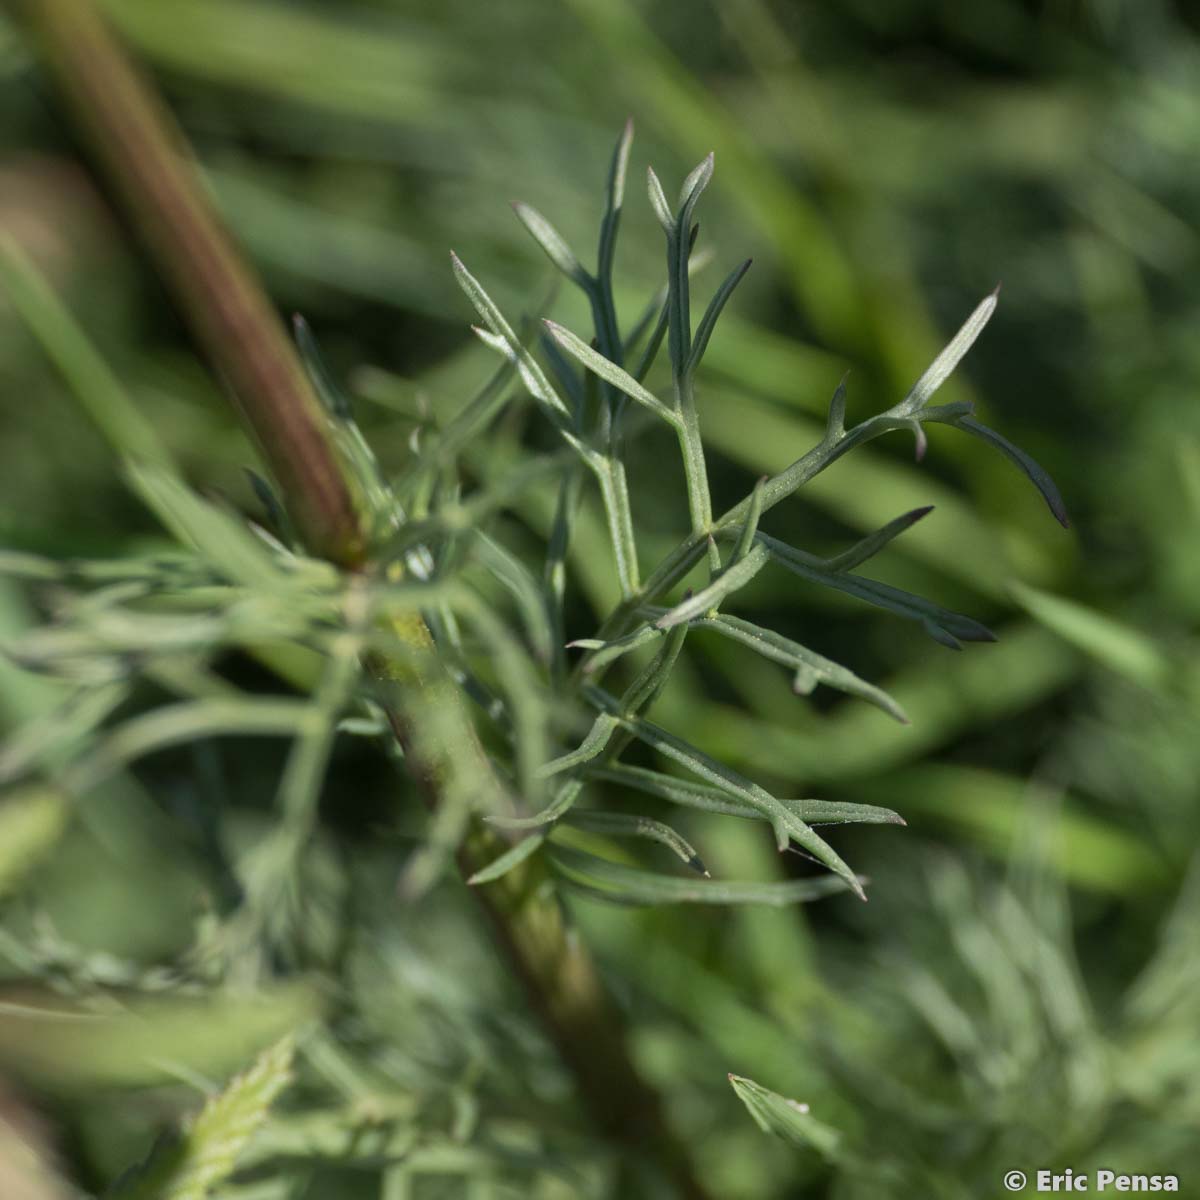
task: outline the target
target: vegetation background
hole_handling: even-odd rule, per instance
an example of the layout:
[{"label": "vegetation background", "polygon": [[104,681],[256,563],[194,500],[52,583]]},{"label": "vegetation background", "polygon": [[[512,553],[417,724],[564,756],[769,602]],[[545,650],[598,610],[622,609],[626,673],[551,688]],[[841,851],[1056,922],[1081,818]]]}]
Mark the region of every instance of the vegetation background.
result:
[{"label": "vegetation background", "polygon": [[[791,909],[574,907],[630,1015],[632,1044],[717,1197],[999,1196],[1005,1170],[1102,1166],[1200,1179],[1200,878],[1193,867],[1200,816],[1200,406],[1200,236],[1200,28],[1190,7],[1161,0],[842,0],[564,0],[437,0],[108,0],[104,7],[156,78],[197,149],[220,208],[282,308],[308,317],[384,463],[398,467],[422,414],[454,412],[492,368],[448,265],[455,247],[509,313],[540,314],[551,270],[508,206],[529,201],[579,247],[591,246],[612,139],[631,113],[638,131],[617,267],[620,303],[634,310],[661,280],[661,235],[639,185],[647,162],[673,181],[713,149],[717,171],[700,220],[718,265],[755,259],[705,358],[700,400],[719,509],[817,441],[830,392],[848,368],[850,414],[861,418],[898,400],[981,296],[1003,280],[1000,310],[947,389],[1045,464],[1066,497],[1074,528],[1064,535],[1008,462],[937,427],[921,465],[901,437],[854,454],[773,515],[787,535],[831,551],[921,503],[937,509],[872,565],[872,574],[987,622],[1001,641],[952,654],[907,624],[788,579],[761,576],[744,596],[750,611],[890,689],[913,719],[907,728],[851,698],[797,697],[769,665],[696,638],[656,710],[662,722],[781,793],[888,805],[909,825],[843,829],[835,842],[872,881],[869,905],[845,896]],[[334,1095],[307,1125],[284,1108],[225,1197],[602,1195],[610,1166],[453,880],[407,908],[391,888],[419,821],[386,765],[352,738],[339,739],[324,796],[314,922],[336,942],[346,889],[371,899],[353,968],[335,987],[318,972],[273,984],[268,1005],[180,990],[172,971],[193,944],[213,882],[204,840],[212,804],[232,830],[261,829],[285,756],[279,738],[222,738],[148,757],[94,803],[18,842],[0,807],[0,883],[7,893],[0,932],[0,1114],[77,1185],[98,1194],[196,1100],[195,1085],[221,1081],[289,1028],[355,993],[359,1026],[311,1036],[298,1096]],[[122,220],[104,198],[16,28],[0,18],[0,225],[35,259],[200,487],[258,511],[242,469],[254,457]],[[53,558],[116,558],[160,535],[124,491],[109,455],[0,298],[0,543]],[[749,823],[696,817],[686,828],[716,872],[766,879],[802,872]],[[629,447],[638,519],[653,547],[687,528],[682,493],[650,436]],[[809,1104],[814,1123],[799,1147],[762,1134],[724,1081],[730,1072]],[[604,551],[581,535],[574,548],[568,626],[584,636],[613,595]],[[164,996],[132,1021],[62,1033],[49,997],[148,997]],[[55,705],[53,684],[0,664],[0,724],[14,734]],[[39,589],[0,580],[0,636],[18,645],[47,603]],[[535,498],[502,532],[519,554],[545,533],[546,507]],[[70,1193],[0,1149],[3,1171],[39,1198]],[[221,673],[251,691],[274,686],[262,668],[234,655]],[[582,312],[564,292],[553,312],[578,329]]]}]

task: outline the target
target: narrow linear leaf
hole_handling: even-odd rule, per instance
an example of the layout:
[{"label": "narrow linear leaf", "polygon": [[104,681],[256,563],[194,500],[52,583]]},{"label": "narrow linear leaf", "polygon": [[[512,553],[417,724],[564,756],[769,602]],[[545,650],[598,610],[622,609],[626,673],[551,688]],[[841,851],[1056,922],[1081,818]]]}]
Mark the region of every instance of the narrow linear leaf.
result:
[{"label": "narrow linear leaf", "polygon": [[878,553],[892,540],[933,511],[933,504],[909,511],[862,539],[849,549],[825,560],[824,566],[829,570],[837,572],[848,571],[860,565]]},{"label": "narrow linear leaf", "polygon": [[547,665],[554,655],[554,638],[546,596],[541,586],[525,565],[504,547],[477,528],[473,532],[473,549],[475,557],[514,599],[538,661]]},{"label": "narrow linear leaf", "polygon": [[1161,688],[1171,676],[1170,663],[1164,650],[1146,633],[1076,601],[1052,595],[1022,584],[1012,583],[1008,587],[1015,598],[1037,621],[1108,668],[1144,687]]},{"label": "narrow linear leaf", "polygon": [[[701,811],[756,820],[769,820],[762,810],[735,799],[725,789],[643,768],[613,764],[591,769],[588,778],[613,782],[680,805]],[[809,799],[779,799],[779,803],[801,820],[811,825],[859,823],[876,824],[907,824],[899,814],[890,809],[863,804],[831,802]]]},{"label": "narrow linear leaf", "polygon": [[634,132],[634,121],[629,117],[623,128],[614,151],[610,166],[606,195],[606,210],[602,221],[598,255],[598,267],[597,276],[602,287],[610,287],[616,239],[622,210],[628,163]]},{"label": "narrow linear leaf", "polygon": [[674,218],[660,181],[652,167],[647,167],[648,190],[651,206],[664,231],[670,234],[674,226]]},{"label": "narrow linear leaf", "polygon": [[696,330],[686,369],[689,373],[695,371],[702,359],[713,331],[724,307],[734,291],[752,264],[752,259],[747,259],[732,272],[720,286],[710,302]]},{"label": "narrow linear leaf", "polygon": [[974,343],[992,316],[997,306],[999,287],[978,305],[966,321],[918,380],[894,411],[899,415],[910,415],[920,410],[932,395],[949,376]]},{"label": "narrow linear leaf", "polygon": [[1021,469],[1039,491],[1055,519],[1065,528],[1070,528],[1069,518],[1059,490],[1049,475],[1033,458],[995,431],[969,416],[960,416],[952,422],[955,426],[988,443],[1004,454]]},{"label": "narrow linear leaf", "polygon": [[584,671],[588,674],[593,674],[626,654],[663,636],[665,631],[653,625],[644,625],[624,636],[609,642],[605,642],[586,639],[570,643],[570,646],[595,651],[585,662]]},{"label": "narrow linear leaf", "polygon": [[996,641],[995,635],[982,624],[960,614],[956,614],[920,597],[883,583],[842,572],[830,572],[821,561],[760,532],[757,539],[769,548],[776,561],[803,578],[849,595],[919,623],[931,637],[950,648],[959,649],[959,641]]},{"label": "narrow linear leaf", "polygon": [[731,560],[731,566],[745,559],[751,551],[763,509],[764,491],[768,476],[761,476],[757,481],[751,494],[749,508],[744,520]]},{"label": "narrow linear leaf", "polygon": [[492,345],[514,359],[524,383],[534,397],[558,418],[568,418],[570,414],[566,405],[553,388],[530,353],[523,345],[494,302],[453,251],[451,256],[454,273],[460,286],[472,303],[494,337],[502,338],[503,348],[492,341]]},{"label": "narrow linear leaf", "polygon": [[186,546],[190,547],[231,581],[265,587],[280,588],[283,578],[269,552],[238,519],[198,496],[173,471],[149,464],[131,464],[128,473],[133,486],[150,510]]},{"label": "narrow linear leaf", "polygon": [[652,331],[634,373],[634,378],[640,382],[644,380],[655,360],[660,350],[668,329],[670,309],[668,302],[664,299]]},{"label": "narrow linear leaf", "polygon": [[838,1160],[841,1135],[837,1130],[816,1120],[810,1114],[808,1105],[783,1097],[749,1079],[730,1074],[728,1078],[734,1090],[758,1126],[765,1132],[780,1138],[798,1148],[816,1151],[821,1157],[831,1161]]},{"label": "narrow linear leaf", "polygon": [[692,621],[692,627],[710,629],[749,647],[762,656],[809,676],[814,684],[820,683],[848,694],[857,696],[875,705],[904,725],[910,721],[898,703],[883,690],[863,680],[851,671],[800,644],[777,633],[736,617],[722,614],[712,618],[700,618]]},{"label": "narrow linear leaf", "polygon": [[688,866],[699,874],[708,877],[709,873],[697,852],[677,831],[665,823],[639,815],[576,809],[567,815],[563,823],[586,831],[617,837],[630,837],[650,840],[666,846]]},{"label": "narrow linear leaf", "polygon": [[0,234],[0,279],[17,312],[91,420],[118,454],[145,463],[170,464],[170,455],[151,422],[144,417],[75,320],[12,236]]},{"label": "narrow linear leaf", "polygon": [[578,748],[546,763],[538,771],[539,777],[548,778],[586,763],[599,756],[607,747],[618,726],[616,719],[612,715],[602,713],[598,715],[590,730]]},{"label": "narrow linear leaf", "polygon": [[334,379],[326,364],[314,334],[305,318],[297,312],[292,318],[295,340],[310,379],[328,413],[339,420],[349,420],[352,416],[352,408],[349,398]]},{"label": "narrow linear leaf", "polygon": [[679,427],[679,419],[675,413],[624,370],[599,353],[572,332],[548,319],[543,322],[550,334],[563,349],[574,357],[591,372],[616,387],[624,394],[657,415],[674,428]]},{"label": "narrow linear leaf", "polygon": [[512,206],[518,218],[557,269],[587,292],[594,286],[594,280],[581,264],[566,242],[552,225],[537,210],[521,202],[514,202]]},{"label": "narrow linear leaf", "polygon": [[534,833],[518,842],[490,863],[470,876],[467,881],[468,886],[474,886],[495,881],[513,870],[533,854],[545,842],[547,834]]},{"label": "narrow linear leaf", "polygon": [[641,718],[620,717],[618,704],[614,697],[593,685],[584,688],[588,697],[603,709],[619,716],[622,725],[640,741],[683,767],[702,780],[724,790],[735,798],[761,811],[772,824],[781,850],[790,838],[845,880],[859,898],[865,899],[860,882],[838,854],[805,823],[775,797],[728,767],[693,747],[684,740]]},{"label": "narrow linear leaf", "polygon": [[679,198],[679,215],[677,224],[680,229],[686,229],[690,226],[692,212],[701,194],[711,180],[714,170],[715,154],[711,151],[688,175],[681,187]]},{"label": "narrow linear leaf", "polygon": [[835,443],[845,434],[845,416],[847,383],[849,371],[842,378],[836,388],[831,399],[827,419],[825,441],[831,444]]},{"label": "narrow linear leaf", "polygon": [[569,885],[588,897],[624,905],[658,905],[676,903],[694,903],[724,905],[764,905],[778,907],[820,899],[846,891],[846,882],[831,876],[781,882],[737,882],[669,876],[623,865],[570,847],[553,845],[548,850],[549,861]]},{"label": "narrow linear leaf", "polygon": [[554,796],[550,804],[541,811],[528,817],[510,817],[494,814],[485,816],[484,820],[500,828],[516,830],[535,829],[552,823],[559,819],[569,811],[578,798],[583,785],[581,780],[573,777],[566,780]]},{"label": "narrow linear leaf", "polygon": [[655,624],[659,629],[669,629],[702,616],[714,609],[727,597],[743,587],[759,573],[772,557],[766,546],[759,544],[753,547],[746,556],[721,573],[714,581],[658,618]]},{"label": "narrow linear leaf", "polygon": [[637,716],[647,711],[662,692],[678,657],[687,633],[687,625],[682,625],[669,633],[659,651],[627,688],[620,701],[621,714],[628,716]]},{"label": "narrow linear leaf", "polygon": [[623,342],[623,360],[628,359],[633,352],[656,323],[661,321],[665,330],[664,307],[668,290],[664,287],[658,290],[644,307]]}]

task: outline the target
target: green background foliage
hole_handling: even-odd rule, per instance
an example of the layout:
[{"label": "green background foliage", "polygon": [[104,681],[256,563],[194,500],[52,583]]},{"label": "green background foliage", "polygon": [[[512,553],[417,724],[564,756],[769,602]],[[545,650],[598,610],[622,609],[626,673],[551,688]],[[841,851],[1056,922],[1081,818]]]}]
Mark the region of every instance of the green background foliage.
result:
[{"label": "green background foliage", "polygon": [[[823,831],[870,885],[868,905],[844,894],[794,907],[569,904],[629,1016],[632,1046],[717,1197],[992,1195],[1010,1168],[1155,1170],[1200,1180],[1198,787],[1200,451],[1197,249],[1200,35],[1184,7],[1161,0],[786,3],[782,0],[510,1],[107,0],[106,9],[170,98],[223,212],[283,311],[303,311],[384,470],[396,474],[497,368],[450,266],[452,246],[514,324],[548,315],[578,333],[590,328],[587,299],[563,285],[508,204],[531,204],[590,263],[613,139],[631,113],[637,128],[616,263],[615,303],[627,326],[663,281],[663,237],[641,183],[650,162],[669,190],[710,150],[717,166],[700,211],[703,298],[745,257],[755,262],[724,311],[695,380],[715,510],[721,512],[822,439],[829,397],[847,369],[848,424],[899,402],[974,306],[1002,280],[999,309],[937,402],[973,401],[980,418],[1030,452],[1055,477],[1073,518],[1064,534],[1013,465],[984,445],[932,424],[922,463],[904,433],[857,450],[762,518],[765,533],[831,556],[910,509],[936,507],[871,562],[868,575],[984,622],[1000,639],[955,653],[888,613],[771,569],[737,593],[737,611],[886,688],[912,724],[834,690],[794,695],[787,672],[726,639],[693,633],[654,709],[654,720],[779,796],[882,806],[908,822]],[[573,1102],[570,1082],[494,953],[465,888],[439,873],[422,809],[361,716],[327,738],[343,700],[338,643],[318,684],[296,633],[307,618],[229,511],[264,519],[262,499],[242,469],[255,459],[127,229],[98,189],[14,27],[0,23],[0,223],[79,319],[189,482],[221,505],[194,510],[157,476],[139,482],[199,545],[235,546],[266,597],[256,606],[129,629],[88,597],[138,580],[36,575],[34,561],[142,562],[175,580],[188,571],[0,296],[0,636],[26,667],[68,661],[93,672],[85,703],[66,703],[61,681],[0,659],[0,891],[0,1108],[52,1168],[0,1153],[34,1197],[63,1195],[56,1173],[99,1195],[165,1131],[193,1124],[144,1168],[186,1153],[204,1100],[294,1031],[293,1082],[238,1140],[240,1171],[211,1177],[219,1197],[605,1196],[620,1172]],[[796,884],[828,878],[754,822],[670,808],[672,824],[717,879]],[[626,440],[634,522],[647,570],[690,528],[672,430],[643,421]],[[569,547],[562,636],[586,639],[621,596],[598,495],[587,486]],[[555,517],[555,480],[534,478],[488,526],[494,562],[537,568]],[[473,489],[504,481],[522,448],[553,449],[550,432],[517,409],[460,458]],[[105,766],[83,803],[69,803],[22,772],[84,747]],[[171,699],[174,726],[132,726],[154,749],[127,768],[104,723],[151,715]],[[606,842],[615,862],[695,880],[665,845]],[[566,874],[612,830],[592,823],[553,851]],[[615,769],[599,799],[611,813],[645,813]],[[487,594],[521,628],[519,586]],[[65,646],[47,618],[93,640]]]}]

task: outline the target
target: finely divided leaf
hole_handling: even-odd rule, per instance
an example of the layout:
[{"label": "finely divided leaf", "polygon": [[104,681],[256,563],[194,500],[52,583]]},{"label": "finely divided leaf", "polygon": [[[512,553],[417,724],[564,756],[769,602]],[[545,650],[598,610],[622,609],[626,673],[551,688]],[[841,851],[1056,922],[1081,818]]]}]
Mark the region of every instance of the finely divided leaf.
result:
[{"label": "finely divided leaf", "polygon": [[451,257],[456,279],[484,321],[493,336],[492,345],[514,359],[529,392],[557,418],[569,418],[568,408],[550,384],[529,351],[525,348],[490,297],[453,251]]},{"label": "finely divided leaf", "polygon": [[759,904],[779,907],[818,899],[846,891],[845,882],[831,876],[780,882],[737,882],[669,876],[627,866],[570,847],[551,844],[547,857],[568,885],[588,897],[624,905],[657,905],[674,903],[735,904]]},{"label": "finely divided leaf", "polygon": [[848,594],[908,619],[917,621],[932,638],[951,648],[960,649],[959,641],[995,641],[995,635],[984,626],[970,618],[954,613],[913,594],[880,582],[845,573],[831,571],[819,560],[760,532],[758,537],[778,562],[805,579]]},{"label": "finely divided leaf", "polygon": [[[769,820],[762,810],[733,798],[727,790],[693,780],[669,775],[644,768],[612,763],[589,771],[589,778],[612,782],[697,810],[755,820]],[[893,810],[864,804],[828,802],[811,799],[781,799],[777,802],[809,825],[858,823],[873,824],[905,824],[903,818]]]},{"label": "finely divided leaf", "polygon": [[715,617],[692,620],[692,627],[710,629],[750,647],[762,656],[786,666],[811,678],[813,684],[819,683],[866,700],[906,725],[909,721],[901,706],[885,692],[863,680],[848,669],[777,633],[736,617],[723,614]]},{"label": "finely divided leaf", "polygon": [[585,694],[601,707],[617,716],[624,728],[645,744],[679,764],[699,778],[763,813],[772,825],[781,850],[791,839],[844,879],[860,898],[866,899],[858,879],[836,852],[805,823],[775,797],[730,768],[706,755],[678,737],[643,719],[621,716],[619,704],[614,697],[593,686],[586,686]]}]

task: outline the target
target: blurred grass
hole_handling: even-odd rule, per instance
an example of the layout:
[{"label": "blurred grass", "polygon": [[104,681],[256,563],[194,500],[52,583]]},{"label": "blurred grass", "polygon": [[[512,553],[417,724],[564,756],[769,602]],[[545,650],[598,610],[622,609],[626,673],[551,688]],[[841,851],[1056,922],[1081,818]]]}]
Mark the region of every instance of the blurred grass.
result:
[{"label": "blurred grass", "polygon": [[[785,675],[701,637],[662,702],[661,721],[788,793],[895,806],[911,829],[835,832],[875,880],[865,915],[841,899],[809,912],[643,913],[575,906],[629,1002],[638,1049],[723,1197],[985,1195],[1011,1165],[1110,1163],[1196,1175],[1195,1005],[1194,886],[1183,888],[1200,828],[1195,550],[1200,504],[1197,325],[1197,32],[1193,13],[1168,2],[838,4],[517,0],[481,17],[469,0],[287,4],[262,0],[108,0],[107,9],[170,94],[226,215],[286,309],[302,308],[337,366],[415,413],[451,413],[491,369],[448,268],[453,245],[513,314],[540,302],[548,272],[506,202],[533,202],[583,251],[613,130],[632,112],[639,132],[618,269],[622,312],[634,314],[657,283],[661,238],[640,192],[646,162],[670,180],[711,149],[718,167],[703,231],[716,279],[747,253],[757,260],[705,361],[700,397],[719,501],[808,448],[831,390],[847,368],[852,414],[896,401],[976,300],[1003,279],[1000,313],[950,386],[1046,465],[1064,491],[1078,532],[1063,537],[1009,465],[940,430],[919,467],[903,439],[844,461],[772,517],[819,550],[929,502],[936,512],[888,551],[876,574],[993,623],[1002,641],[954,656],[900,623],[766,575],[746,595],[749,606],[889,689],[914,719],[903,729],[869,708],[792,697]],[[182,1103],[111,1088],[148,1080],[146,1063],[194,1033],[197,1069],[216,1077],[286,1026],[225,1009],[133,1007],[89,1044],[30,1034],[62,1001],[138,991],[187,944],[212,897],[198,834],[214,805],[237,829],[258,821],[278,763],[258,743],[208,745],[206,777],[191,757],[155,756],[62,832],[34,797],[5,797],[0,827],[22,827],[42,858],[5,912],[5,1002],[47,1011],[0,1018],[0,1063],[38,1088],[95,1190],[121,1165],[109,1137],[139,1156],[153,1127]],[[393,899],[389,872],[411,832],[368,805],[322,821],[350,893],[375,912],[357,990],[379,1026],[350,1038],[360,1079],[336,1109],[356,1138],[362,1096],[434,1094],[425,1118],[443,1134],[478,1089],[489,1168],[528,1153],[564,1095],[562,1079],[497,982],[459,901],[443,896],[417,924]],[[0,25],[0,219],[64,293],[191,477],[254,511],[240,467],[252,459],[121,225],[107,212],[11,29]],[[121,494],[100,440],[84,429],[0,298],[0,537],[8,545],[54,554],[111,555],[143,543],[148,527]],[[878,1173],[834,1165],[763,1139],[723,1082],[729,1071],[809,1103]],[[685,521],[680,480],[658,469],[663,445],[649,432],[629,448],[648,556],[670,547]],[[680,826],[732,878],[784,879],[798,873],[748,824],[732,833],[698,816]],[[569,633],[586,636],[611,596],[597,511],[586,507],[575,544]],[[0,712],[10,732],[53,709],[55,688],[0,661]],[[388,467],[401,467],[415,418],[364,402],[361,416]],[[550,527],[553,498],[536,489],[501,534],[517,552]],[[3,636],[16,639],[54,595],[3,585]],[[525,431],[504,427],[471,464],[481,480],[504,469]],[[387,790],[359,751],[341,747],[333,775]],[[539,1175],[541,1195],[595,1194],[604,1170],[582,1167],[590,1186]],[[261,668],[232,657],[221,668],[254,684]],[[236,1047],[208,1052],[207,1029],[227,1031]],[[501,1171],[493,1195],[530,1194]],[[135,1053],[125,1047],[124,1021],[146,1033]],[[572,1130],[555,1147],[583,1153]]]}]

